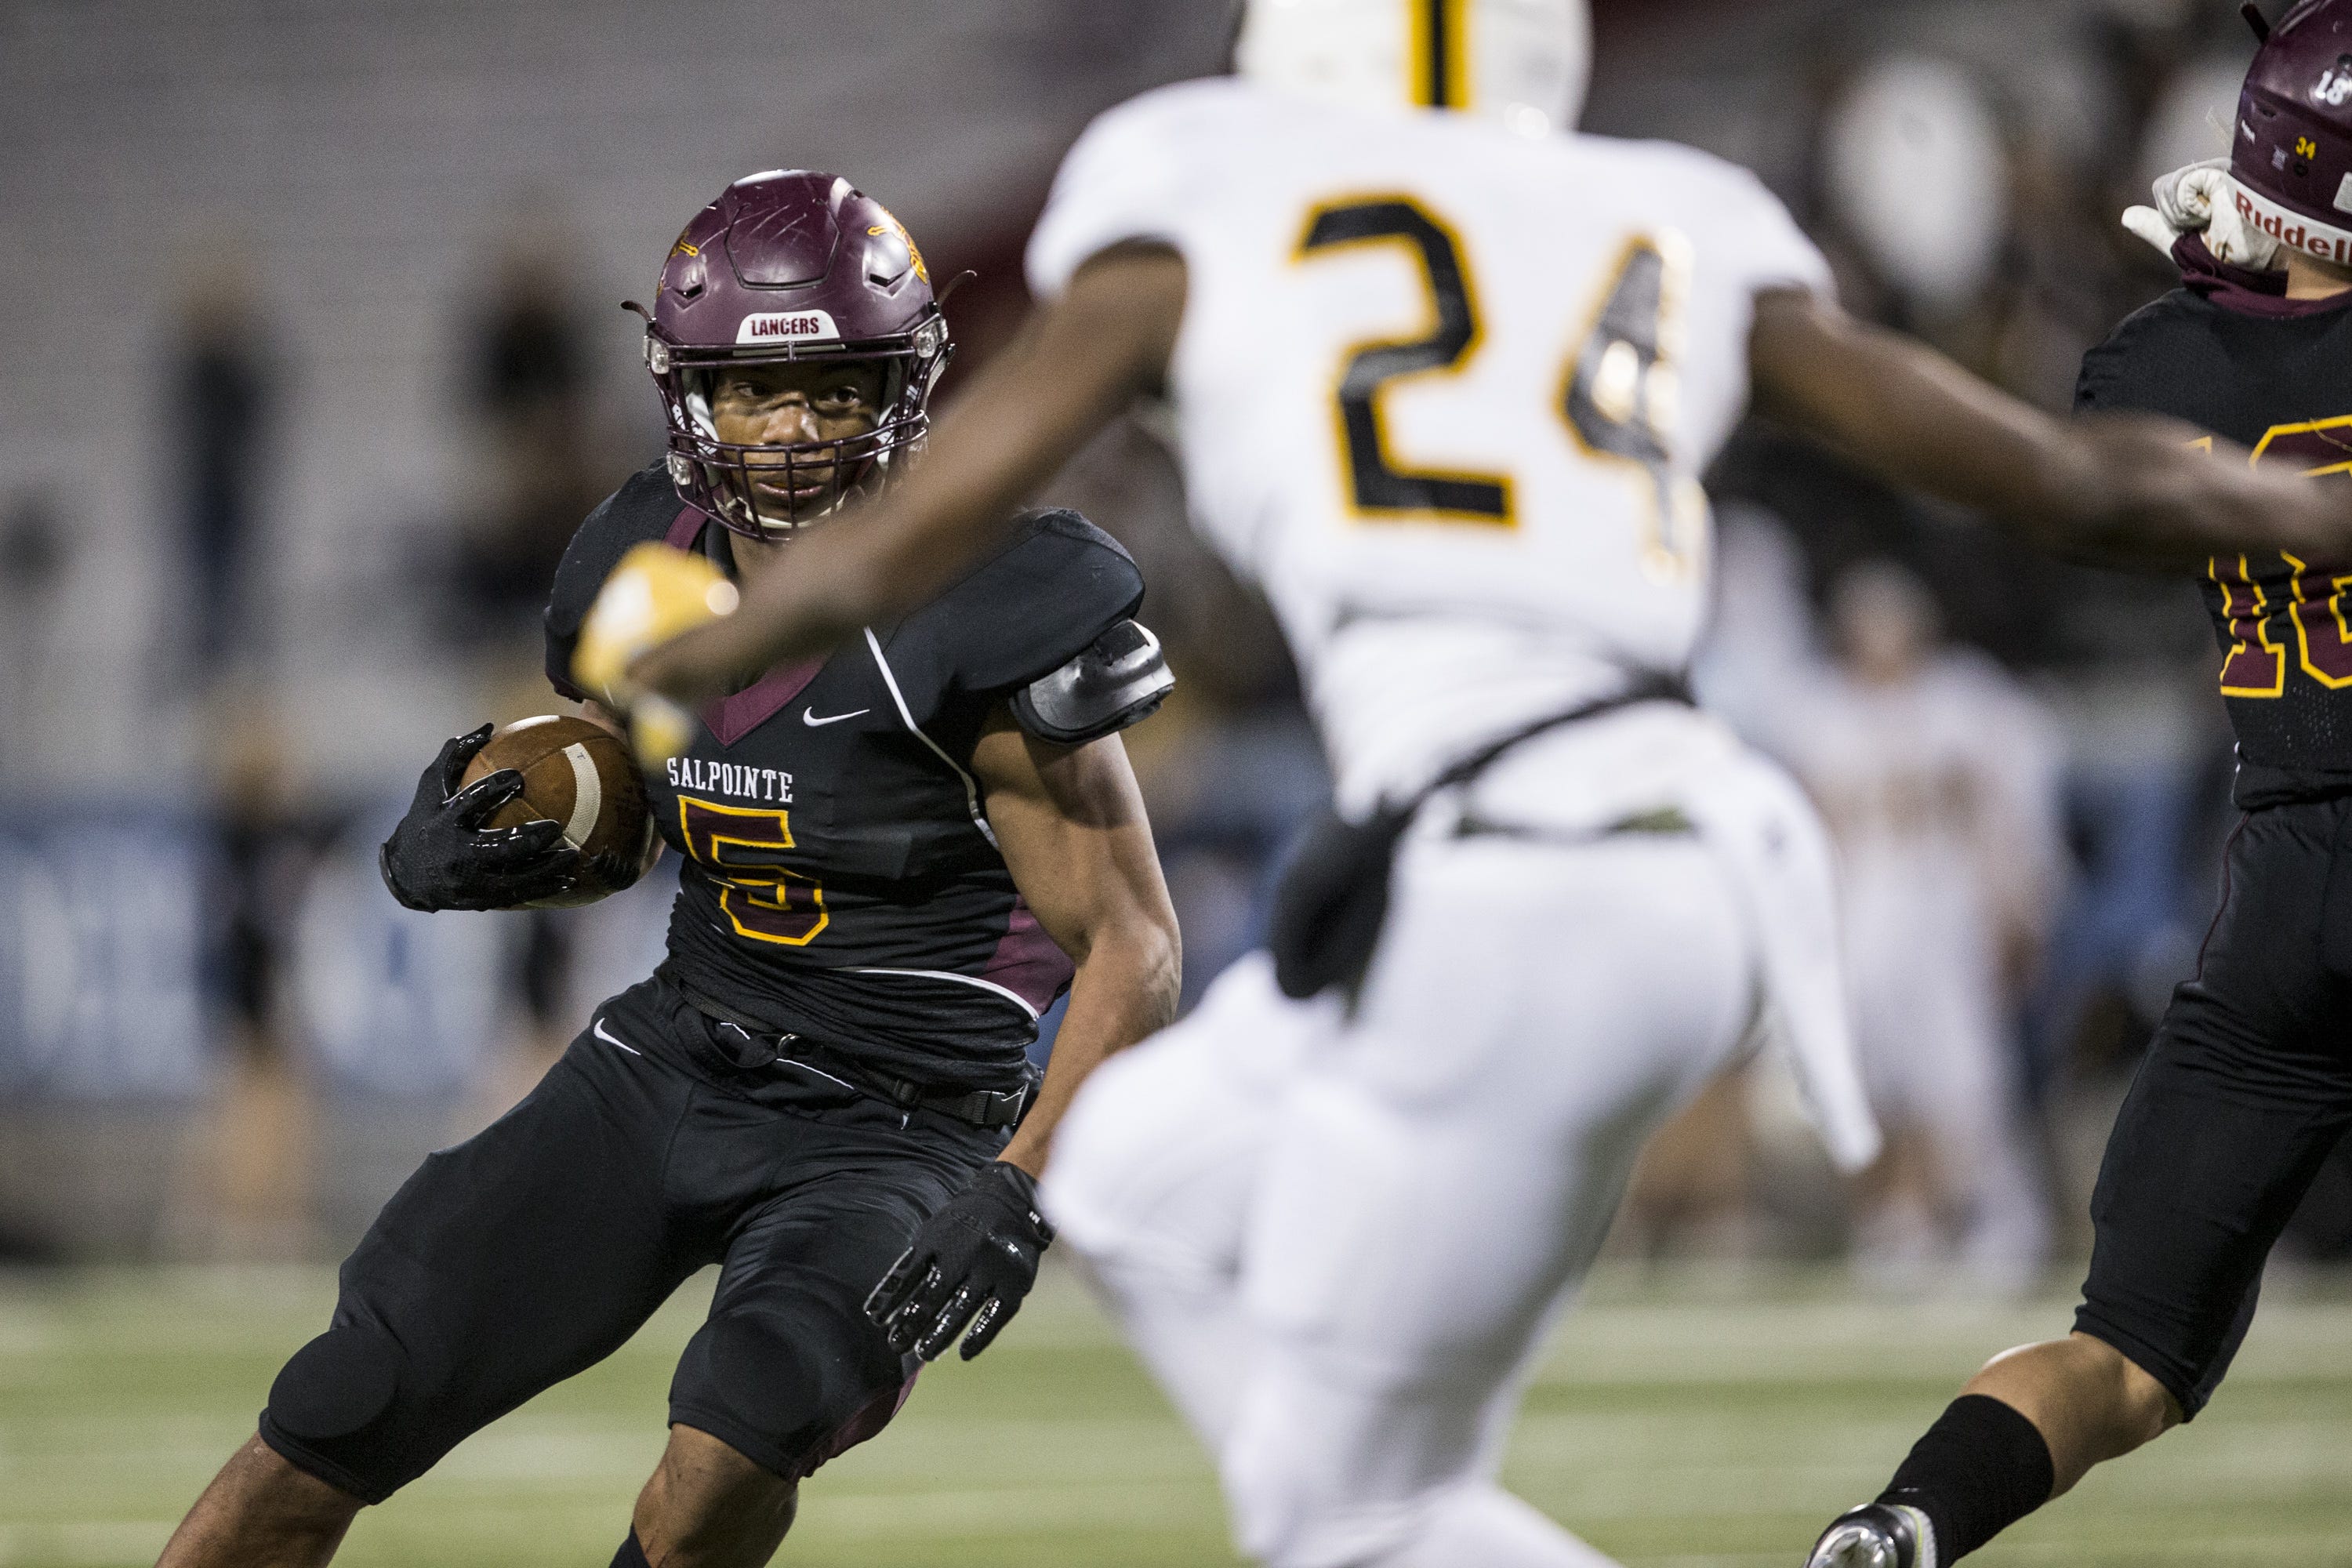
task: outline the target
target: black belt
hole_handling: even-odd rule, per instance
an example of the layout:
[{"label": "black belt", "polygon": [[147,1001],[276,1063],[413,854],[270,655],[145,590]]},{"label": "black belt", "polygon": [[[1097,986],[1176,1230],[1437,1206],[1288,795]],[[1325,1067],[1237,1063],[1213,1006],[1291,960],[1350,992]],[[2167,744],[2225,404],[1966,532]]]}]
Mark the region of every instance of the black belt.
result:
[{"label": "black belt", "polygon": [[1589,700],[1522,726],[1444,769],[1433,780],[1402,800],[1381,799],[1363,821],[1349,820],[1332,806],[1325,806],[1296,842],[1276,886],[1266,941],[1281,991],[1302,1001],[1338,985],[1353,1000],[1378,945],[1388,910],[1391,871],[1401,840],[1423,806],[1440,792],[1468,784],[1514,748],[1557,729],[1643,702],[1692,700],[1681,677],[1650,673],[1612,696]]},{"label": "black belt", "polygon": [[984,1129],[1012,1127],[1020,1121],[1034,1086],[1028,1081],[1009,1091],[935,1089],[919,1082],[876,1071],[815,1042],[790,1032],[764,1031],[719,1011],[703,997],[688,991],[688,1001],[711,1021],[715,1045],[733,1067],[753,1072],[788,1062],[905,1110],[925,1110]]}]

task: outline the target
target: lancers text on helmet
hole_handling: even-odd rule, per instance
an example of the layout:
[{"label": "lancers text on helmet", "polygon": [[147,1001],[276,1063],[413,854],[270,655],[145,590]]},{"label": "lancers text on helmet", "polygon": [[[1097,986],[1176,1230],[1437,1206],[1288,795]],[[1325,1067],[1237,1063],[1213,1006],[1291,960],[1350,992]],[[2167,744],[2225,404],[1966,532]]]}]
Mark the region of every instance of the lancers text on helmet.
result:
[{"label": "lancers text on helmet", "polygon": [[738,345],[771,342],[793,342],[838,339],[839,331],[829,311],[814,310],[761,313],[744,317],[740,326],[737,340]]}]

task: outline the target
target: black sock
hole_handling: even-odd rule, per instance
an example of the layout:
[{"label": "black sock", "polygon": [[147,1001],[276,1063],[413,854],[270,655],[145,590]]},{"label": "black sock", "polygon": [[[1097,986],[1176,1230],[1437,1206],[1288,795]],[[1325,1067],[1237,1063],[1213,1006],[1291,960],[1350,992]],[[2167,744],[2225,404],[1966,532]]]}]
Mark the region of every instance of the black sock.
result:
[{"label": "black sock", "polygon": [[1912,1506],[1927,1515],[1935,1530],[1938,1568],[1948,1565],[1986,1543],[2005,1528],[2048,1501],[2054,1487],[2054,1467],[2046,1442],[2032,1423],[2014,1408],[1990,1396],[1970,1394],[1957,1399],[1916,1443],[1877,1502]]},{"label": "black sock", "polygon": [[651,1568],[635,1531],[633,1528],[628,1537],[612,1561],[610,1568]]}]

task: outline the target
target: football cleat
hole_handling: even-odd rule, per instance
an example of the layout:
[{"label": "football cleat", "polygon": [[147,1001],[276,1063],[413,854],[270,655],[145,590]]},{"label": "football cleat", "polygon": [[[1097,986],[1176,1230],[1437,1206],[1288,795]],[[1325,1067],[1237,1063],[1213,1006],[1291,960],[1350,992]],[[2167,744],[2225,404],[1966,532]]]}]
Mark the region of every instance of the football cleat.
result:
[{"label": "football cleat", "polygon": [[1835,1520],[1819,1540],[1807,1561],[1807,1568],[1938,1568],[1932,1524],[1922,1511],[1907,1505],[1874,1503],[1851,1510]]}]

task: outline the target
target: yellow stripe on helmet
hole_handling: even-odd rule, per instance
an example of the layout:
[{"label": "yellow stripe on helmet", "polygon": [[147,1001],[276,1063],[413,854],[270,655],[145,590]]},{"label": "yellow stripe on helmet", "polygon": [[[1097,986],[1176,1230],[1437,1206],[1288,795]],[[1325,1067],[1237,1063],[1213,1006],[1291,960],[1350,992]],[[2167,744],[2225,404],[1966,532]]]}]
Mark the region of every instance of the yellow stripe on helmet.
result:
[{"label": "yellow stripe on helmet", "polygon": [[1409,98],[1416,106],[1458,110],[1469,109],[1472,96],[1469,65],[1468,0],[1405,0],[1409,37]]}]

